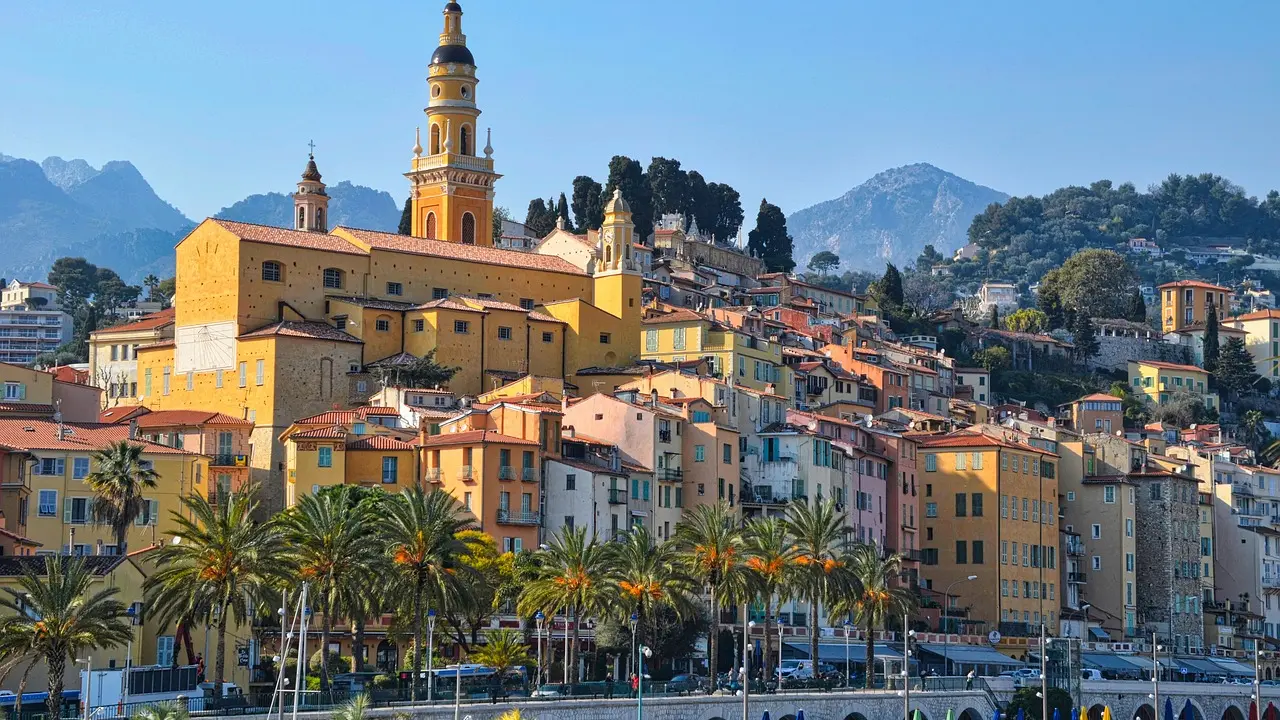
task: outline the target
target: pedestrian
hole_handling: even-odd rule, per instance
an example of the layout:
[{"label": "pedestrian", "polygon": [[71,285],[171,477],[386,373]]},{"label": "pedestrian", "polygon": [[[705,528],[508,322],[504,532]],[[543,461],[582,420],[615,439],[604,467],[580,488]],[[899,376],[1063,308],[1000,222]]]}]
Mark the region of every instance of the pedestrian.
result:
[{"label": "pedestrian", "polygon": [[614,683],[614,677],[612,671],[607,671],[605,678],[605,686],[604,690],[606,699],[613,699]]},{"label": "pedestrian", "polygon": [[631,689],[633,697],[637,697],[639,689],[639,677],[634,671],[631,675]]},{"label": "pedestrian", "polygon": [[972,690],[976,676],[976,668],[970,670],[966,677],[966,690]]},{"label": "pedestrian", "polygon": [[197,683],[203,683],[205,676],[205,662],[202,653],[198,653],[196,659],[196,667]]}]

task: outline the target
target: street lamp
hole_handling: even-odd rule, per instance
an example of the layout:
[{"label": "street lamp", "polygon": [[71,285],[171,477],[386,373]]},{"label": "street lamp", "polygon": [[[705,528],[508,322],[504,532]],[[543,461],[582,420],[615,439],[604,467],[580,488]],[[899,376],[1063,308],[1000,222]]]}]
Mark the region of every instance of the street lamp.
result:
[{"label": "street lamp", "polygon": [[850,637],[850,631],[852,627],[851,623],[846,620],[843,624],[845,638],[845,659],[846,661],[844,670],[845,678],[844,684],[847,689],[850,685],[850,645],[849,641]]},{"label": "street lamp", "polygon": [[537,637],[538,667],[536,679],[536,687],[540,687],[542,683],[543,663],[543,642],[542,635],[545,616],[540,609],[535,615],[537,630],[536,639]]},{"label": "street lamp", "polygon": [[[904,689],[903,693],[904,701],[904,720],[911,720],[910,705],[910,638],[914,635],[914,631],[908,630],[909,624],[908,612],[904,612],[903,617],[903,667]],[[886,666],[886,686],[888,683],[888,671]]]},{"label": "street lamp", "polygon": [[[755,626],[755,621],[747,621],[744,626],[744,636],[742,652],[742,664],[741,679],[743,690],[742,720],[748,720],[749,708],[749,654],[750,632]],[[744,621],[748,616],[748,611],[744,603],[744,612],[743,610]]]},{"label": "street lamp", "polygon": [[1157,644],[1156,632],[1152,631],[1152,650],[1153,672],[1152,678],[1153,684],[1153,693],[1152,698],[1154,702],[1154,707],[1158,716],[1160,706],[1159,701],[1159,692],[1160,670],[1158,658],[1158,652],[1164,648]]},{"label": "street lamp", "polygon": [[778,664],[776,669],[777,681],[777,689],[781,691],[781,668],[783,660],[783,635],[785,623],[780,613],[777,620],[779,637],[778,644]]},{"label": "street lamp", "polygon": [[947,613],[949,609],[950,593],[952,587],[959,583],[963,582],[976,580],[979,577],[975,574],[951,582],[946,588],[944,592],[944,602],[941,614],[944,634],[944,675],[949,675],[950,671],[949,664],[949,626]]},{"label": "street lamp", "polygon": [[639,620],[638,613],[633,612],[630,616],[631,636],[631,652],[628,663],[629,669],[634,670],[637,658],[636,655],[636,642],[637,644],[636,634]]},{"label": "street lamp", "polygon": [[[436,610],[432,608],[428,610],[428,641],[429,645],[428,650],[427,687],[427,700],[429,704],[433,699],[433,666],[434,644],[434,628],[436,617]],[[419,671],[416,667],[414,670],[415,680]]]},{"label": "street lamp", "polygon": [[652,650],[646,646],[640,646],[638,656],[639,664],[637,676],[637,720],[642,720],[643,714],[643,706],[642,702],[643,692],[644,670],[644,659],[652,656]]}]

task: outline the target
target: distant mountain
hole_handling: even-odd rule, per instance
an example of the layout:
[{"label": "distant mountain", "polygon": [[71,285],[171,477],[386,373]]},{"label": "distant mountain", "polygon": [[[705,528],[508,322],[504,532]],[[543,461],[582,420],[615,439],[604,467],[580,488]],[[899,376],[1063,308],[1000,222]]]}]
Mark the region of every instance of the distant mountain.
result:
[{"label": "distant mountain", "polygon": [[[402,209],[389,193],[343,181],[327,187],[326,191],[330,197],[328,223],[330,228],[342,225],[355,228],[393,232],[398,229]],[[283,227],[292,227],[293,199],[291,195],[273,192],[252,195],[218,212],[215,217],[236,221]]]},{"label": "distant mountain", "polygon": [[972,220],[990,204],[1003,202],[1010,197],[1004,193],[976,184],[928,164],[919,163],[884,171],[839,197],[793,213],[787,220],[788,229],[794,238],[797,269],[803,269],[811,255],[823,250],[835,252],[842,260],[841,270],[882,271],[886,262],[893,262],[901,267],[915,260],[926,244],[933,244],[938,252],[948,256],[967,242],[966,235]]}]

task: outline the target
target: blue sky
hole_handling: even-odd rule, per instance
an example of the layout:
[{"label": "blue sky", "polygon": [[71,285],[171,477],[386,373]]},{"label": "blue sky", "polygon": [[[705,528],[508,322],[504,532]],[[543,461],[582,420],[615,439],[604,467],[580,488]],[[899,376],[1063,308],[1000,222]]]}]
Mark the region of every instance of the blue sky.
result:
[{"label": "blue sky", "polygon": [[[1274,41],[1280,3],[1187,0],[1039,2],[696,0],[662,3],[591,0],[464,0],[464,27],[478,64],[481,125],[491,127],[499,172],[498,201],[522,218],[529,199],[569,190],[573,176],[585,173],[603,180],[610,155],[669,156],[741,191],[749,225],[762,195],[789,212],[840,194],[880,170],[921,160],[1011,194],[1039,193],[1104,177],[1145,186],[1172,172],[1216,171],[1258,195],[1279,184],[1280,50]],[[190,2],[0,2],[0,152],[39,160],[48,155],[134,162],[162,196],[196,219],[255,192],[292,191],[312,138],[326,181],[348,179],[404,197],[414,126],[422,124],[426,67],[440,28],[443,0],[404,2]]]}]

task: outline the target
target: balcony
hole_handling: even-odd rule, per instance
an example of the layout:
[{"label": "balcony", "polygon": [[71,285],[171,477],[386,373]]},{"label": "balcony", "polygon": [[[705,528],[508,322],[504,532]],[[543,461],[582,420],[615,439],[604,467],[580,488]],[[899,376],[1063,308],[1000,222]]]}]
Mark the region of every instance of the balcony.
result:
[{"label": "balcony", "polygon": [[998,628],[1001,635],[1008,637],[1030,637],[1038,631],[1039,626],[1028,622],[1021,622],[1003,621],[999,623]]},{"label": "balcony", "polygon": [[464,465],[459,468],[457,474],[457,479],[462,480],[471,481],[474,479],[473,472],[473,466],[469,465]]},{"label": "balcony", "polygon": [[424,480],[429,483],[441,483],[441,468],[428,468],[424,470]]},{"label": "balcony", "polygon": [[1086,555],[1086,547],[1082,542],[1074,541],[1068,541],[1065,546],[1065,551],[1068,556],[1082,557]]},{"label": "balcony", "polygon": [[671,431],[666,430],[664,431],[659,431],[658,436],[659,442],[664,443],[671,443]]},{"label": "balcony", "polygon": [[1085,573],[1075,572],[1068,572],[1067,575],[1068,582],[1078,584],[1083,584],[1087,582],[1087,578]]},{"label": "balcony", "polygon": [[247,456],[227,453],[219,453],[211,456],[211,466],[220,467],[247,467]]},{"label": "balcony", "polygon": [[537,469],[532,467],[525,467],[521,469],[521,479],[525,482],[538,482],[538,478]]},{"label": "balcony", "polygon": [[493,159],[449,152],[432,155],[419,156],[413,159],[413,170],[418,171],[435,169],[450,166],[486,172],[493,172]]},{"label": "balcony", "polygon": [[776,493],[770,486],[757,486],[743,491],[740,497],[740,502],[744,504],[757,505],[785,505],[790,501],[790,497],[785,493]]},{"label": "balcony", "polygon": [[1264,588],[1280,589],[1280,575],[1266,575],[1264,574],[1261,579],[1261,583]]},{"label": "balcony", "polygon": [[504,525],[536,526],[540,524],[540,514],[536,511],[513,511],[501,508],[496,511],[496,523]]},{"label": "balcony", "polygon": [[922,551],[918,549],[897,550],[892,548],[887,548],[887,552],[891,554],[899,554],[904,562],[915,562],[917,563],[922,561]]},{"label": "balcony", "polygon": [[609,490],[608,504],[613,505],[623,505],[627,504],[627,492],[625,489],[613,488]]},{"label": "balcony", "polygon": [[683,474],[682,469],[676,468],[661,468],[658,472],[658,477],[659,481],[670,482],[679,482],[683,481]]},{"label": "balcony", "polygon": [[513,467],[504,465],[499,467],[498,475],[498,479],[502,481],[512,481],[516,479],[515,469]]}]

